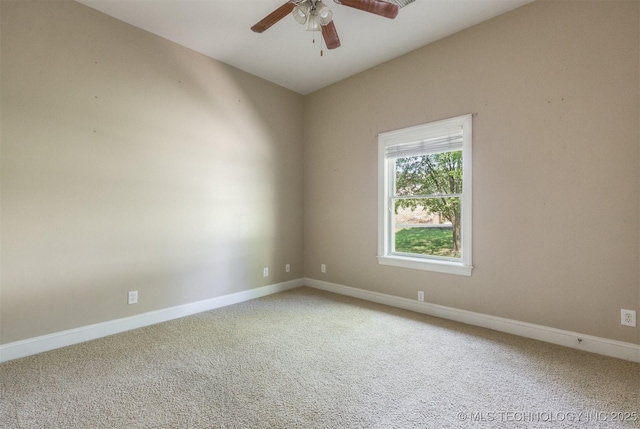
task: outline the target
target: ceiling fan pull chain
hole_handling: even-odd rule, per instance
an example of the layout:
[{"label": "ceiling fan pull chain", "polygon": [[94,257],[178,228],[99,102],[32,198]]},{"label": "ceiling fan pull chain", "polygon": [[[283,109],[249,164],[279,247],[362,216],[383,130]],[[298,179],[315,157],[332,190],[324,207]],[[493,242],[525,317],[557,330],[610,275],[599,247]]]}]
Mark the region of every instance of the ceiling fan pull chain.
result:
[{"label": "ceiling fan pull chain", "polygon": [[[312,35],[312,43],[315,44],[316,42],[315,38],[316,32],[316,30],[313,30]],[[321,39],[321,44],[320,55],[322,58],[323,54],[323,39]]]}]

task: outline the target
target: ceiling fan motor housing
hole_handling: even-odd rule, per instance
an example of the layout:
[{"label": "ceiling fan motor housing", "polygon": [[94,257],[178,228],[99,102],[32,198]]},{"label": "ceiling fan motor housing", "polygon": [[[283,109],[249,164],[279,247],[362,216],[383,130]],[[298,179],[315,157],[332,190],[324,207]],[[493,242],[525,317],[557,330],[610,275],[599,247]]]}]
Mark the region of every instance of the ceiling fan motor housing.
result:
[{"label": "ceiling fan motor housing", "polygon": [[307,31],[319,31],[321,26],[325,26],[331,22],[333,18],[333,12],[320,0],[302,0],[293,9],[292,14],[295,20],[302,25],[307,24]]}]

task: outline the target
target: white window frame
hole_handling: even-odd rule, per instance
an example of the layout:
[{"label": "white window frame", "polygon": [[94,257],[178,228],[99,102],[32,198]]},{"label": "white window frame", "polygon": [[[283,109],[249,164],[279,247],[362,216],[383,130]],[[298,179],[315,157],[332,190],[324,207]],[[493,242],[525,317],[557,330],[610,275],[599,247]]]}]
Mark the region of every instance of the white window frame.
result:
[{"label": "white window frame", "polygon": [[[456,117],[398,130],[378,134],[378,260],[380,264],[415,269],[470,276],[473,268],[472,263],[472,114]],[[461,241],[462,253],[461,258],[454,260],[423,255],[409,256],[405,253],[401,255],[391,252],[392,235],[394,231],[393,218],[394,205],[391,198],[394,174],[390,166],[395,164],[392,158],[387,156],[387,147],[406,144],[419,145],[424,141],[450,135],[460,130],[462,126],[463,176],[463,187],[461,199]],[[423,145],[428,150],[429,146],[428,142]]]}]

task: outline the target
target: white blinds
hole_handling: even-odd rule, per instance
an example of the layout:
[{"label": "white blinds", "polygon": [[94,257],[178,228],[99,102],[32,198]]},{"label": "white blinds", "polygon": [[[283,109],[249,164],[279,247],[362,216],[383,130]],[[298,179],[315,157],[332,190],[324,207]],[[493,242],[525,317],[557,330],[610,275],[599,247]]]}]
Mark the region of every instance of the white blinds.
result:
[{"label": "white blinds", "polygon": [[427,154],[449,152],[451,151],[462,150],[463,134],[462,127],[456,127],[455,132],[428,139],[417,141],[403,142],[399,143],[395,142],[390,144],[385,147],[385,156],[392,159],[397,158],[423,155]]}]

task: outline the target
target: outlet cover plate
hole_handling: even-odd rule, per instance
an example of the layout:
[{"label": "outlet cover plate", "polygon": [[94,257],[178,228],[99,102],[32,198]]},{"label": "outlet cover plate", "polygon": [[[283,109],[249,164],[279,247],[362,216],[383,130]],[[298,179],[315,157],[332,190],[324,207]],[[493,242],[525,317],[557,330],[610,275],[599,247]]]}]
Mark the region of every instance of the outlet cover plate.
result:
[{"label": "outlet cover plate", "polygon": [[138,303],[138,292],[137,290],[135,291],[129,291],[128,294],[128,303],[129,305]]},{"label": "outlet cover plate", "polygon": [[636,327],[636,312],[633,310],[622,309],[621,312],[621,325],[627,326]]}]

